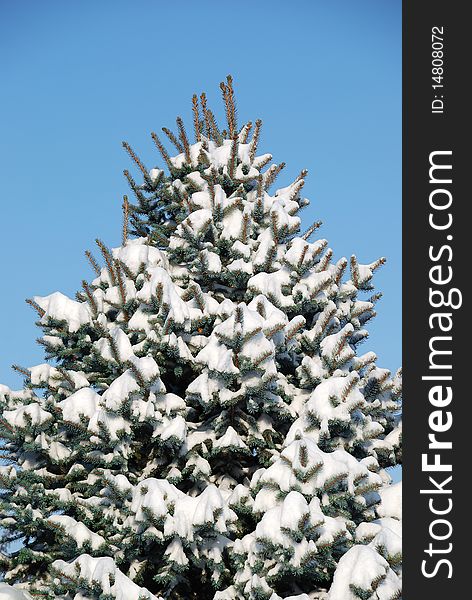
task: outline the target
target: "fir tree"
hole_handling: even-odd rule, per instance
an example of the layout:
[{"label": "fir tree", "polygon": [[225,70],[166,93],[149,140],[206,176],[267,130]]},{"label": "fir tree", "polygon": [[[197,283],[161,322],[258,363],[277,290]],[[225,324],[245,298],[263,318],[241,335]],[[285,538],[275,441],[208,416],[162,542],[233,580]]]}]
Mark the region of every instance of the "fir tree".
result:
[{"label": "fir tree", "polygon": [[258,154],[262,121],[238,126],[232,78],[221,84],[227,124],[221,131],[204,95],[192,99],[194,143],[178,117],[176,133],[163,129],[172,152],[155,133],[151,134],[165,167],[148,170],[128,143],[123,144],[135,165],[136,174],[124,171],[134,199],[124,198],[123,244],[113,250],[97,239],[102,265],[90,252],[86,253],[94,273],[72,300],[58,292],[28,301],[38,316],[47,363],[19,370],[26,381],[21,392],[0,387],[0,433],[4,440],[0,471],[2,527],[0,566],[12,598],[23,597],[76,599],[270,600],[310,598],[392,600],[400,598],[401,559],[399,485],[392,485],[386,469],[401,462],[400,408],[401,376],[377,367],[375,353],[358,353],[379,295],[371,295],[373,274],[385,259],[361,266],[355,256],[334,262],[326,240],[311,241],[319,222],[302,234],[299,212],[309,203],[301,194],[307,173],[303,170],[291,185],[270,191],[285,164],[271,164],[271,154]]}]

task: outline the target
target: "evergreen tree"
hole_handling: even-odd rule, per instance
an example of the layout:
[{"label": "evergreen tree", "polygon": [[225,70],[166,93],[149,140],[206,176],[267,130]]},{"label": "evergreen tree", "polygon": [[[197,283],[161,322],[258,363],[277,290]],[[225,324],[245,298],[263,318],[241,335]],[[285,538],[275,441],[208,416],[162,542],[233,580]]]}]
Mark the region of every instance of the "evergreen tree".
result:
[{"label": "evergreen tree", "polygon": [[400,598],[401,562],[399,484],[393,486],[386,469],[401,462],[400,405],[401,376],[377,367],[375,353],[358,353],[379,296],[371,295],[373,274],[385,259],[362,266],[354,256],[334,262],[326,240],[311,241],[319,222],[300,235],[300,210],[309,203],[301,194],[307,173],[303,170],[291,185],[269,192],[285,164],[271,164],[271,154],[258,155],[261,121],[238,128],[232,78],[221,84],[228,125],[220,130],[203,94],[192,99],[195,142],[191,144],[181,118],[177,119],[177,134],[163,130],[177,154],[172,156],[155,133],[151,134],[167,169],[147,169],[128,144],[124,144],[143,182],[124,171],[135,199],[124,198],[123,244],[113,250],[97,239],[103,266],[87,251],[95,275],[72,300],[58,292],[28,301],[37,313],[47,362],[27,369],[16,367],[26,378],[21,392],[0,387],[0,433],[4,441],[0,471],[2,527],[0,566],[12,598],[75,599],[289,600],[328,599],[394,600]]}]

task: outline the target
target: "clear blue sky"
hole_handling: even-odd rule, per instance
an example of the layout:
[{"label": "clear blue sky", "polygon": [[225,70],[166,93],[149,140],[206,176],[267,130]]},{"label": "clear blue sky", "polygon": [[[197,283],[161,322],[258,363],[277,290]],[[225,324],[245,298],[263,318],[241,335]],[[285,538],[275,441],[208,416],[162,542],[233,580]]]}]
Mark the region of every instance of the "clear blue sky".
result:
[{"label": "clear blue sky", "polygon": [[286,161],[285,178],[286,183],[304,167],[310,172],[304,191],[313,203],[304,213],[305,226],[320,218],[324,224],[319,235],[328,239],[336,258],[355,252],[361,262],[369,262],[384,254],[389,260],[375,280],[384,293],[365,348],[377,352],[380,366],[396,369],[401,362],[401,4],[399,0],[324,0],[218,2],[214,1],[114,0],[105,1],[1,0],[0,46],[3,58],[0,127],[1,200],[2,204],[1,259],[0,382],[19,388],[22,379],[9,369],[13,362],[29,367],[42,361],[34,315],[23,299],[59,290],[73,296],[83,278],[92,276],[82,254],[98,235],[111,246],[120,244],[121,196],[128,191],[121,171],[130,165],[120,140],[128,139],[150,169],[160,161],[148,133],[174,124],[177,113],[190,122],[192,93],[206,91],[213,107],[222,115],[218,84],[229,72],[234,75],[240,121],[262,117],[264,124],[261,150],[271,152],[275,161]]}]

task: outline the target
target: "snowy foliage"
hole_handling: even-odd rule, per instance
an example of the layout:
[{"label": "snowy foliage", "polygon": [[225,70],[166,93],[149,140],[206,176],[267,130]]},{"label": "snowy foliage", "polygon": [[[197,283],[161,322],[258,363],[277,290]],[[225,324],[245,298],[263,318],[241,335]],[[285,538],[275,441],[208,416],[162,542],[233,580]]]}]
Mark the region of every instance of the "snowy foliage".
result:
[{"label": "snowy foliage", "polygon": [[168,169],[146,169],[128,145],[124,144],[144,178],[141,185],[125,172],[137,202],[126,208],[134,239],[124,236],[123,246],[110,250],[98,240],[104,267],[89,255],[96,277],[72,300],[58,292],[29,301],[38,313],[48,363],[24,369],[25,387],[19,392],[0,386],[0,433],[5,440],[0,475],[2,544],[0,598],[88,599],[343,600],[394,600],[400,598],[401,556],[401,491],[385,470],[401,461],[401,376],[377,367],[375,353],[359,354],[358,345],[368,336],[365,325],[374,315],[375,296],[363,297],[383,259],[362,266],[351,256],[349,278],[346,258],[333,262],[326,240],[308,241],[316,227],[301,236],[299,211],[309,203],[301,194],[307,172],[285,187],[269,192],[283,165],[270,165],[271,155],[257,155],[260,122],[237,129],[231,78],[222,86],[229,130],[220,132],[203,96],[193,102],[196,140],[192,145],[179,118],[178,135],[168,134],[178,153],[171,157],[156,135],[152,135]]}]

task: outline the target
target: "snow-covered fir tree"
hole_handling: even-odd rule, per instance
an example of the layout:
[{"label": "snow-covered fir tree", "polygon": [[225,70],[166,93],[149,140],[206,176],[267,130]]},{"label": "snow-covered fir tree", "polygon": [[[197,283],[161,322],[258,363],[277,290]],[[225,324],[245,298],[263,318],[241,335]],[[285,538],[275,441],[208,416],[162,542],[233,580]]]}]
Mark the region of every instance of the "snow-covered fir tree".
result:
[{"label": "snow-covered fir tree", "polygon": [[271,191],[284,164],[271,164],[272,155],[258,153],[262,121],[237,126],[232,78],[221,84],[227,123],[225,131],[218,126],[204,94],[193,97],[193,143],[179,117],[175,134],[164,127],[172,152],[152,133],[164,167],[147,169],[128,144],[124,144],[136,167],[134,175],[124,171],[135,199],[124,199],[123,244],[113,250],[97,239],[102,264],[87,251],[94,274],[73,300],[58,292],[28,301],[38,314],[47,363],[28,368],[16,367],[26,378],[21,392],[0,386],[0,432],[2,439],[0,477],[2,598],[85,600],[211,600],[395,600],[401,597],[400,484],[392,485],[387,469],[401,462],[400,375],[378,367],[374,352],[360,353],[357,348],[367,338],[366,323],[375,316],[372,276],[384,259],[360,265],[355,256],[335,262],[325,239],[313,240],[318,222],[302,234],[300,212],[309,202],[301,195],[307,173],[303,170],[292,184]]}]

